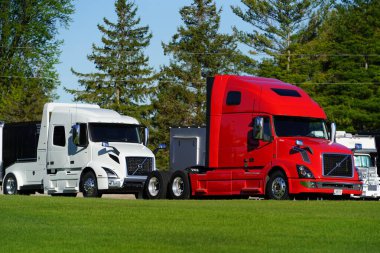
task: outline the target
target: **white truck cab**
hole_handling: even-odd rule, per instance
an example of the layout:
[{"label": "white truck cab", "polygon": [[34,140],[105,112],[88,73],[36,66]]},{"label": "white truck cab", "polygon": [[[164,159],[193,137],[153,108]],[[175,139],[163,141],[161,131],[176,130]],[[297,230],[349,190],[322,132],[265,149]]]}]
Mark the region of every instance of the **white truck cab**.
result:
[{"label": "white truck cab", "polygon": [[362,198],[380,198],[380,178],[378,175],[376,164],[376,158],[377,152],[375,140],[374,136],[364,135],[353,135],[344,131],[337,131],[336,140],[339,143],[349,148],[353,151],[354,155],[354,163],[356,168],[363,183],[363,189]]},{"label": "white truck cab", "polygon": [[81,191],[85,197],[98,197],[105,193],[141,193],[148,174],[155,169],[155,161],[154,154],[146,146],[148,131],[143,139],[142,128],[137,120],[131,117],[121,115],[114,111],[100,108],[96,105],[48,103],[44,107],[40,128],[36,156],[34,160],[18,161],[6,168],[3,183],[3,194],[30,193],[36,191],[54,195],[74,195]]}]

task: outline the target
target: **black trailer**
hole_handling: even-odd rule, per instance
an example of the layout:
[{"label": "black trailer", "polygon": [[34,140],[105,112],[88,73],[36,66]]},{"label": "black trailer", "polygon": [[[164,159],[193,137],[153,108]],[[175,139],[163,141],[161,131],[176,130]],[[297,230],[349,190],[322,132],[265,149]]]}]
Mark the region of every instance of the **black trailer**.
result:
[{"label": "black trailer", "polygon": [[0,135],[3,134],[0,138],[0,149],[1,153],[0,160],[0,179],[2,183],[6,168],[13,164],[17,162],[36,161],[37,157],[37,151],[38,141],[40,130],[40,122],[5,123],[0,122],[0,127],[3,131],[0,131]]}]

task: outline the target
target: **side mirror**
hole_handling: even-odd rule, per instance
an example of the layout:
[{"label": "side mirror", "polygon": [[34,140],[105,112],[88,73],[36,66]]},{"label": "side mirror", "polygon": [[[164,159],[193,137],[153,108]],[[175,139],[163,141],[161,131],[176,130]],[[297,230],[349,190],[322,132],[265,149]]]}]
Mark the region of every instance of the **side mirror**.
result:
[{"label": "side mirror", "polygon": [[146,146],[147,146],[149,137],[149,128],[145,127],[144,132],[144,143],[142,143]]},{"label": "side mirror", "polygon": [[257,140],[262,140],[263,138],[263,133],[264,121],[263,117],[257,117],[254,119],[253,134],[253,138]]},{"label": "side mirror", "polygon": [[141,125],[139,127],[140,143],[144,145],[145,146],[149,145],[148,144],[149,136],[149,128]]},{"label": "side mirror", "polygon": [[335,123],[331,123],[331,129],[330,140],[333,142],[335,142],[336,138],[336,125]]},{"label": "side mirror", "polygon": [[162,143],[163,144],[159,144],[157,148],[153,151],[153,154],[156,155],[159,150],[162,149],[166,149],[167,147],[167,145]]},{"label": "side mirror", "polygon": [[72,126],[73,136],[73,143],[78,146],[80,145],[80,124],[76,124]]}]

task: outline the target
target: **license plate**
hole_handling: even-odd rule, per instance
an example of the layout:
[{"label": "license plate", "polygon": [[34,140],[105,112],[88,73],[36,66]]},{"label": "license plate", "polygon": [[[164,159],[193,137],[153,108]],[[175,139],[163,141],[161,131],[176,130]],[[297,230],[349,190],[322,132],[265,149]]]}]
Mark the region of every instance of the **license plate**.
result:
[{"label": "license plate", "polygon": [[342,189],[334,189],[334,191],[333,195],[342,195],[343,191]]}]

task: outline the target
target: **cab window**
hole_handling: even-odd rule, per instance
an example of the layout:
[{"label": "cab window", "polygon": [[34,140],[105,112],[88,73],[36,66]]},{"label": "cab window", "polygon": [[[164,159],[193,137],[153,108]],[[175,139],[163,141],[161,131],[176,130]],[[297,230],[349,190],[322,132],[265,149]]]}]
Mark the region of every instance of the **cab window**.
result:
[{"label": "cab window", "polygon": [[263,133],[263,137],[265,140],[270,139],[271,135],[271,133],[270,118],[268,117],[264,117]]},{"label": "cab window", "polygon": [[53,145],[57,146],[61,146],[64,147],[66,145],[65,130],[64,126],[55,126],[53,132]]}]

